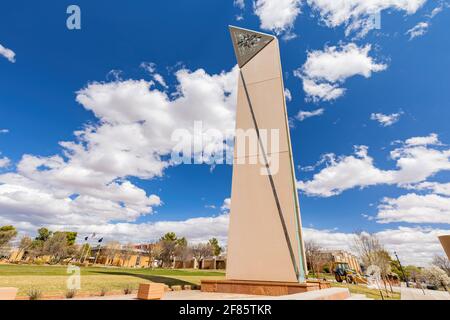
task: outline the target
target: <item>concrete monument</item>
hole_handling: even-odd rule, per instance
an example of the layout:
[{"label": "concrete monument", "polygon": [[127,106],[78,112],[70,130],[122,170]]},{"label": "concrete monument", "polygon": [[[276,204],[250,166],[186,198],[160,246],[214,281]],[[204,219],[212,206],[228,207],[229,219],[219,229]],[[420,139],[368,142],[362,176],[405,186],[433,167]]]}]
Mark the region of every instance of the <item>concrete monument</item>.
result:
[{"label": "concrete monument", "polygon": [[[240,69],[236,118],[236,132],[255,132],[258,148],[251,148],[244,145],[246,140],[236,137],[233,172],[229,234],[228,241],[226,281],[202,281],[202,291],[213,291],[276,295],[302,292],[320,288],[320,283],[305,283],[306,265],[298,197],[286,107],[284,87],[278,41],[274,36],[235,27],[229,27],[235,52]],[[277,148],[272,147],[277,143]]]}]

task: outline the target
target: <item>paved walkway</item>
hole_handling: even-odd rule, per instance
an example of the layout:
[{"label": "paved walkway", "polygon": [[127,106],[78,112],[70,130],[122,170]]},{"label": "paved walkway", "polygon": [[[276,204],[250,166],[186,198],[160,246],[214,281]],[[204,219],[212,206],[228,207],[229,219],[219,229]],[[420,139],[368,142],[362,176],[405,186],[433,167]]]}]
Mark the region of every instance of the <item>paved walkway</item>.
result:
[{"label": "paved walkway", "polygon": [[450,293],[443,291],[425,290],[412,288],[402,287],[401,290],[401,300],[450,300]]},{"label": "paved walkway", "polygon": [[[162,300],[329,300],[336,299],[341,300],[345,299],[358,300],[366,300],[365,296],[358,295],[350,296],[348,289],[342,288],[333,288],[316,291],[279,297],[270,296],[250,295],[241,294],[219,293],[207,293],[196,290],[174,291],[166,292]],[[76,297],[72,300],[137,300],[137,295],[135,294],[128,295],[85,297]]]}]

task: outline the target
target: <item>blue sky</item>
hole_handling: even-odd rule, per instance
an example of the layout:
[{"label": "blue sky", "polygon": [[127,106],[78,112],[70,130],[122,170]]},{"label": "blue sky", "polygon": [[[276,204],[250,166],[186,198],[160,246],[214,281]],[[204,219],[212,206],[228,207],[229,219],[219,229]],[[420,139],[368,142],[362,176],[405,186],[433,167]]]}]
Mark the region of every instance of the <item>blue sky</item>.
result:
[{"label": "blue sky", "polygon": [[[83,234],[94,232],[125,241],[149,241],[171,229],[198,242],[215,235],[225,242],[228,210],[224,202],[231,193],[231,166],[184,165],[172,166],[166,164],[168,127],[159,113],[146,112],[168,104],[168,108],[184,107],[185,112],[163,114],[182,126],[206,119],[224,131],[233,123],[235,59],[227,26],[231,24],[279,35],[285,85],[290,93],[288,109],[303,223],[306,236],[328,247],[348,247],[352,231],[363,230],[378,233],[389,250],[397,250],[408,262],[424,264],[441,251],[436,236],[450,231],[449,155],[450,45],[448,30],[450,11],[446,2],[426,0],[393,1],[376,0],[374,7],[367,7],[363,1],[354,0],[355,10],[346,12],[338,6],[331,8],[316,0],[213,1],[200,0],[195,2],[179,1],[125,3],[117,1],[42,1],[38,2],[19,1],[0,3],[0,133],[0,224],[12,223],[28,234],[42,225],[74,229]],[[81,30],[68,30],[66,9],[71,3],[81,7]],[[381,28],[365,31],[361,26],[377,13],[381,14]],[[70,141],[85,151],[60,145],[61,141]],[[320,110],[322,114],[310,117],[305,113],[302,121],[299,113]],[[125,162],[115,166],[112,161],[120,152]],[[155,97],[142,93],[146,85]],[[324,85],[333,87],[334,91],[323,92]],[[216,113],[226,111],[226,119],[221,119]],[[148,127],[135,125],[139,121],[147,121]],[[398,239],[408,239],[415,245],[408,245]],[[104,160],[98,158],[103,152],[109,155]],[[163,158],[154,160],[153,153]]]}]

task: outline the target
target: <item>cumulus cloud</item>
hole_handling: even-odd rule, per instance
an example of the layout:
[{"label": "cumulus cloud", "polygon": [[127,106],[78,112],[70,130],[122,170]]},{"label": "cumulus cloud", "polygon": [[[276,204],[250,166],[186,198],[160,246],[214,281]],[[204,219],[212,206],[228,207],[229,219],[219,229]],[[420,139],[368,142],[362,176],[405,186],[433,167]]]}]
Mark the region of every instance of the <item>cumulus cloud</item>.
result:
[{"label": "cumulus cloud", "polygon": [[371,120],[377,121],[381,126],[385,127],[390,126],[394,124],[399,121],[401,116],[404,113],[400,112],[398,113],[390,114],[388,115],[380,113],[372,113],[371,116]]},{"label": "cumulus cloud", "polygon": [[442,144],[439,140],[438,135],[434,133],[430,134],[431,135],[420,137],[413,137],[406,140],[405,143],[408,146],[417,146],[436,145],[442,145]]},{"label": "cumulus cloud", "polygon": [[411,193],[397,198],[384,198],[378,208],[377,219],[379,223],[407,222],[410,223],[435,223],[450,224],[450,197],[445,197],[433,194],[425,195],[420,195],[413,193]]},{"label": "cumulus cloud", "polygon": [[405,35],[409,35],[410,39],[411,40],[415,38],[423,35],[427,33],[429,27],[429,23],[427,22],[420,22],[412,28],[407,31]]},{"label": "cumulus cloud", "polygon": [[323,115],[324,113],[324,109],[322,108],[317,109],[312,111],[301,111],[297,114],[296,118],[300,121],[302,121],[308,118]]},{"label": "cumulus cloud", "polygon": [[424,191],[422,190],[430,191],[435,194],[443,195],[446,196],[450,196],[450,183],[427,182],[426,182],[425,182],[414,185],[411,185],[406,188],[413,190],[417,190]]},{"label": "cumulus cloud", "polygon": [[303,80],[303,87],[308,99],[315,101],[323,100],[325,101],[334,100],[345,94],[345,89],[340,87],[348,78],[359,75],[367,78],[371,77],[373,72],[379,72],[386,69],[387,65],[381,63],[377,63],[369,54],[371,50],[371,45],[360,47],[353,43],[350,43],[345,45],[326,47],[322,50],[317,50],[308,52],[307,60],[301,68],[294,71],[294,75]]},{"label": "cumulus cloud", "polygon": [[234,0],[234,6],[238,7],[240,9],[244,9],[245,7],[245,0]]},{"label": "cumulus cloud", "polygon": [[[94,223],[86,225],[54,224],[44,225],[51,230],[59,230],[63,231],[68,230],[77,232],[82,236],[88,235],[95,233],[104,238],[104,242],[113,241],[119,241],[123,243],[131,242],[134,243],[146,243],[157,240],[163,235],[168,232],[175,232],[178,236],[187,238],[192,243],[204,242],[215,236],[222,244],[226,245],[229,218],[227,214],[222,214],[216,217],[203,217],[177,221],[164,221],[141,223],[129,223],[125,222],[115,223]],[[37,226],[26,222],[18,222],[0,216],[0,225],[4,225],[13,224],[26,234],[34,235],[36,231]]]},{"label": "cumulus cloud", "polygon": [[[97,117],[97,122],[88,124],[82,129],[74,133],[74,141],[61,141],[62,154],[44,157],[25,154],[16,166],[18,170],[0,175],[0,216],[17,222],[26,221],[31,225],[68,225],[83,228],[91,224],[106,225],[116,222],[133,222],[141,216],[152,213],[155,207],[162,205],[162,201],[154,194],[149,195],[130,181],[130,177],[149,179],[163,175],[164,169],[174,164],[167,159],[177,142],[170,139],[173,131],[180,128],[192,131],[195,121],[203,121],[203,130],[214,128],[224,133],[231,132],[235,125],[235,108],[237,81],[237,67],[228,72],[211,75],[201,69],[194,71],[183,69],[174,73],[178,83],[177,90],[170,94],[155,87],[154,81],[117,79],[110,82],[92,82],[77,92],[76,99],[85,109],[90,111]],[[224,143],[218,140],[206,142],[204,148],[214,148],[215,144]]]},{"label": "cumulus cloud", "polygon": [[259,18],[261,22],[260,28],[273,31],[278,34],[286,32],[291,34],[288,38],[292,38],[292,34],[291,30],[297,17],[301,12],[301,0],[256,0],[254,3],[254,12]]},{"label": "cumulus cloud", "polygon": [[0,44],[0,56],[2,56],[6,58],[6,59],[12,63],[16,62],[15,61],[15,52],[10,49],[7,48]]},{"label": "cumulus cloud", "polygon": [[373,0],[369,1],[365,0],[306,0],[310,7],[318,13],[325,24],[329,27],[345,26],[346,30],[346,35],[356,32],[358,36],[365,36],[374,26],[373,18],[384,10],[390,9],[404,12],[409,15],[413,14],[425,4],[427,0]]},{"label": "cumulus cloud", "polygon": [[290,102],[291,100],[292,102],[292,95],[290,90],[286,88],[284,92],[285,97],[286,101]]},{"label": "cumulus cloud", "polygon": [[[437,229],[416,227],[417,228],[400,227],[396,229],[388,229],[374,233],[392,256],[395,250],[405,265],[413,265],[426,266],[430,264],[434,255],[438,254],[442,254],[442,248],[438,240],[438,236],[450,233],[450,230]],[[320,230],[309,228],[304,228],[304,236],[305,240],[313,240],[325,249],[344,250],[351,251],[354,237],[352,233],[348,233],[326,230]]]},{"label": "cumulus cloud", "polygon": [[298,188],[309,195],[327,197],[337,195],[346,190],[358,187],[362,188],[380,184],[387,184],[407,187],[408,185],[423,182],[437,173],[441,171],[450,170],[450,149],[434,148],[429,145],[440,145],[437,135],[433,134],[427,137],[414,137],[408,140],[401,146],[395,149],[390,152],[390,158],[396,162],[396,170],[383,170],[376,167],[373,158],[368,155],[368,146],[357,146],[353,155],[337,157],[333,154],[327,154],[327,166],[319,172],[315,174],[311,180],[298,182]]},{"label": "cumulus cloud", "polygon": [[222,204],[221,210],[226,212],[230,210],[231,206],[231,198],[226,198],[225,200],[224,198],[223,206]]},{"label": "cumulus cloud", "polygon": [[0,156],[0,168],[2,168],[7,167],[10,163],[10,159],[6,157],[1,157],[1,153]]}]

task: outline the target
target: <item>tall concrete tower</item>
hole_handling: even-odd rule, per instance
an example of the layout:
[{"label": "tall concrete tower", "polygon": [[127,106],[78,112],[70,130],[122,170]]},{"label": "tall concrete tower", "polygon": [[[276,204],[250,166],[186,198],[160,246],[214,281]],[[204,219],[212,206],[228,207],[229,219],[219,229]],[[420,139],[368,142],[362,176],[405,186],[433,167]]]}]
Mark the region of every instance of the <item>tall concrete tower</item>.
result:
[{"label": "tall concrete tower", "polygon": [[[233,171],[232,189],[227,258],[227,280],[284,282],[295,283],[304,283],[306,267],[298,197],[287,114],[278,41],[274,36],[234,27],[229,27],[240,71],[239,77],[236,122],[236,132],[254,130],[258,145],[258,150],[239,146],[244,140],[236,140]],[[263,138],[262,131],[268,132],[268,136],[273,138],[269,132],[278,131],[278,148],[274,151],[271,147],[274,142],[266,143],[268,139]],[[272,165],[276,158],[277,166]]]}]

